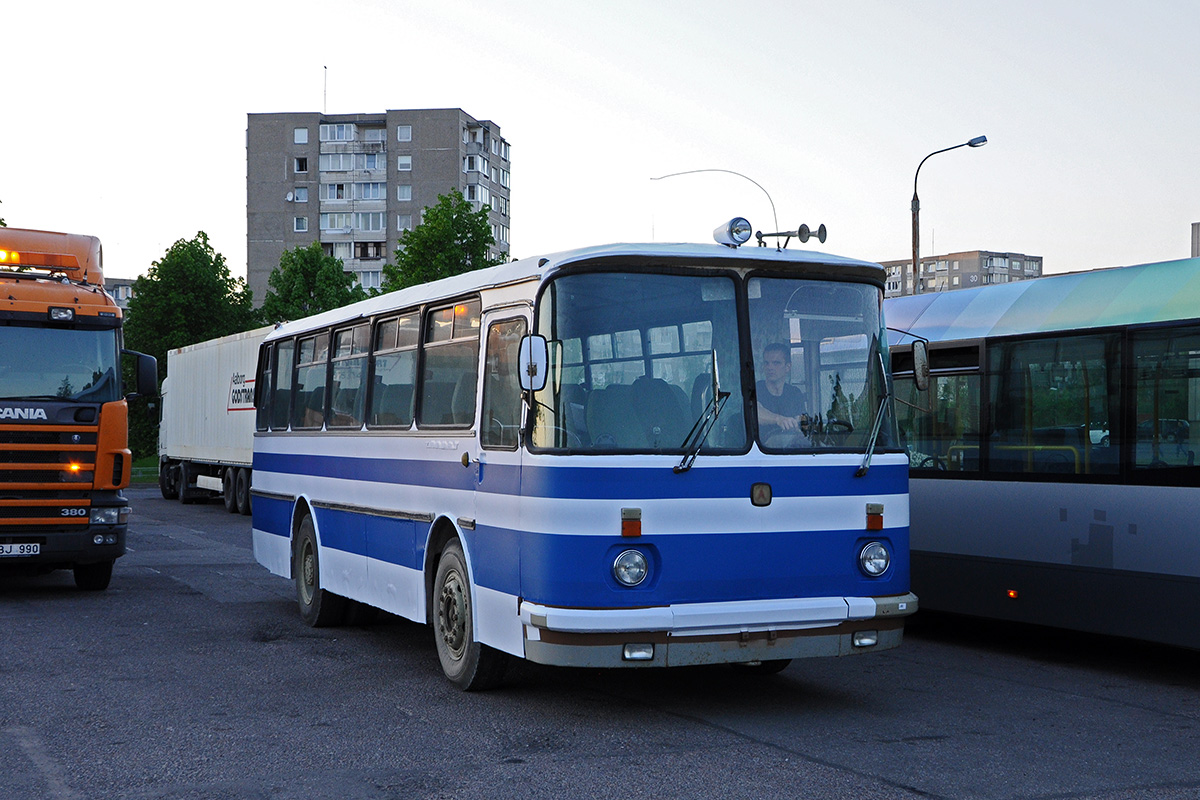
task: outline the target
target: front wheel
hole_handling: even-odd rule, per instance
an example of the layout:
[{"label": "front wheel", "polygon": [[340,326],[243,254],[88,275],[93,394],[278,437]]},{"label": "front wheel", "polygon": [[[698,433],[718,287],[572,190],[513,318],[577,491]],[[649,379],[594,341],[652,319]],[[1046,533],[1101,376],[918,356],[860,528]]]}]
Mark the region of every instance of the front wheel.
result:
[{"label": "front wheel", "polygon": [[344,619],[346,600],[340,596],[321,588],[319,557],[314,525],[311,515],[306,514],[297,529],[295,550],[294,571],[298,603],[302,618],[310,627],[330,627],[340,624]]},{"label": "front wheel", "polygon": [[164,461],[160,463],[160,472],[159,477],[160,491],[164,499],[173,500],[178,498],[179,490],[175,468],[168,462]]},{"label": "front wheel", "polygon": [[452,540],[442,552],[435,579],[433,596],[435,639],[438,654],[445,676],[465,691],[483,690],[496,686],[502,679],[507,666],[507,655],[475,641],[473,633],[473,609],[471,603],[470,582],[462,548],[458,540]]},{"label": "front wheel", "polygon": [[73,571],[75,584],[80,589],[88,591],[101,591],[106,589],[110,582],[114,564],[113,559],[101,562],[88,564],[79,564],[74,566]]}]

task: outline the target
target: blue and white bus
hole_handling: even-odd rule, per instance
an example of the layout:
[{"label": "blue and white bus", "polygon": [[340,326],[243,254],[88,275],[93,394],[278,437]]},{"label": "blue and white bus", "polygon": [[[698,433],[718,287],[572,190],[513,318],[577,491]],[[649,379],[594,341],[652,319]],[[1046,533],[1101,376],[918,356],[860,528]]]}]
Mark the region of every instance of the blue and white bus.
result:
[{"label": "blue and white bus", "polygon": [[335,625],[364,605],[431,625],[445,675],[467,690],[495,685],[511,655],[554,666],[625,667],[736,663],[771,672],[798,657],[847,655],[896,647],[917,599],[909,592],[907,459],[899,444],[890,397],[890,369],[882,316],[884,271],[877,264],[810,252],[714,245],[619,244],[530,258],[410,288],[284,325],[265,339],[260,354],[253,480],[253,539],[257,561],[295,583],[302,617],[312,626]]}]

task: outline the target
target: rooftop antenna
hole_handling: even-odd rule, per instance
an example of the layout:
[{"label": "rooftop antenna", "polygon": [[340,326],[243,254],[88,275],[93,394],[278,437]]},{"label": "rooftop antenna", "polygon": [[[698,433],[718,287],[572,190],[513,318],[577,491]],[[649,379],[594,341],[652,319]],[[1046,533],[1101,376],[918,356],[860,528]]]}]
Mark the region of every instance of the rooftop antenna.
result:
[{"label": "rooftop antenna", "polygon": [[323,66],[324,76],[323,105],[323,115],[327,115],[327,80],[328,70],[327,66]]},{"label": "rooftop antenna", "polygon": [[657,177],[650,178],[650,180],[655,181],[673,177],[691,174],[710,172],[714,172],[730,174],[737,176],[749,181],[759,188],[767,197],[772,209],[773,218],[776,228],[778,228],[778,223],[774,203],[766,189],[760,184],[747,176],[741,173],[726,169],[712,168],[706,169],[699,169],[673,173]]}]

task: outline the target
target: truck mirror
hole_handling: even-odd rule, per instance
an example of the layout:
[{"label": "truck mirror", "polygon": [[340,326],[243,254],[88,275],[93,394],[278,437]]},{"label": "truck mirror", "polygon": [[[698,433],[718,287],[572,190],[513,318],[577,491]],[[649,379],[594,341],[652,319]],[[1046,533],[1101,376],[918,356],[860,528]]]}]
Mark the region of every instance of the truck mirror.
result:
[{"label": "truck mirror", "polygon": [[914,379],[915,385],[919,391],[927,391],[930,385],[931,377],[927,343],[919,339],[913,343],[912,348]]},{"label": "truck mirror", "polygon": [[540,391],[546,386],[548,366],[548,347],[547,340],[539,335],[527,335],[522,338],[519,348],[518,369],[521,388],[526,391]]},{"label": "truck mirror", "polygon": [[158,390],[157,361],[153,356],[129,350],[123,350],[122,354],[127,357],[132,357],[136,359],[136,382],[135,393],[139,396],[157,396]]}]

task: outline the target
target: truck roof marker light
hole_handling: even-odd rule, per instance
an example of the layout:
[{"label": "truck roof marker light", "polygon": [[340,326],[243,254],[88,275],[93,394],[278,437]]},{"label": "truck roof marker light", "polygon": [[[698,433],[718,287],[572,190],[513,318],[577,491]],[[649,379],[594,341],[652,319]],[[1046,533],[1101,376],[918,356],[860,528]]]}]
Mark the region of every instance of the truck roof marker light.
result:
[{"label": "truck roof marker light", "polygon": [[735,249],[749,240],[752,232],[752,227],[746,218],[736,217],[717,227],[713,232],[714,240],[718,243]]},{"label": "truck roof marker light", "polygon": [[9,251],[11,250],[0,249],[0,263],[6,263],[19,264],[21,260],[21,254],[17,251]]}]

